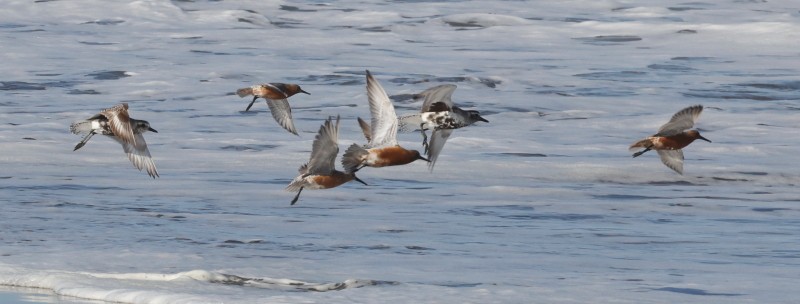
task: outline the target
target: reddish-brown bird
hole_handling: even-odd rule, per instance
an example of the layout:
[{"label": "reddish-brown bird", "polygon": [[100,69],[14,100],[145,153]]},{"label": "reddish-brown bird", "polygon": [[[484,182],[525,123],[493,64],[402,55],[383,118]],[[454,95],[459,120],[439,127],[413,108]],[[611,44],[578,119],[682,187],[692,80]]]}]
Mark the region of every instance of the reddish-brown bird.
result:
[{"label": "reddish-brown bird", "polygon": [[327,119],[318,132],[312,146],[312,150],[309,162],[301,166],[299,170],[300,175],[295,178],[286,188],[287,191],[298,191],[291,203],[293,206],[297,201],[300,194],[305,187],[312,190],[333,188],[350,181],[355,180],[365,185],[368,184],[361,180],[352,172],[347,173],[339,171],[335,169],[335,160],[339,150],[338,141],[339,117],[337,117],[336,124],[334,125],[331,118]]},{"label": "reddish-brown bird", "polygon": [[705,138],[696,130],[687,130],[691,129],[701,113],[703,109],[703,105],[697,105],[685,108],[674,114],[670,121],[662,126],[656,134],[638,141],[631,145],[629,149],[633,151],[641,148],[645,149],[633,154],[633,157],[637,157],[650,150],[656,150],[664,164],[680,174],[683,174],[683,164],[684,158],[682,149],[690,144],[697,139],[712,142]]},{"label": "reddish-brown bird", "polygon": [[407,164],[417,160],[429,161],[416,150],[408,150],[400,146],[397,141],[398,119],[390,99],[380,84],[370,73],[366,71],[368,99],[372,118],[369,131],[362,127],[369,141],[367,145],[363,147],[356,144],[351,145],[346,151],[343,157],[342,162],[347,172],[355,172],[366,166],[375,167],[394,166]]},{"label": "reddish-brown bird", "polygon": [[298,135],[292,120],[291,109],[288,102],[288,98],[298,93],[310,94],[302,89],[299,85],[295,84],[273,83],[257,84],[250,87],[238,89],[236,93],[239,97],[254,96],[252,100],[245,111],[249,111],[256,100],[260,97],[265,99],[273,117],[282,127],[293,134]]}]

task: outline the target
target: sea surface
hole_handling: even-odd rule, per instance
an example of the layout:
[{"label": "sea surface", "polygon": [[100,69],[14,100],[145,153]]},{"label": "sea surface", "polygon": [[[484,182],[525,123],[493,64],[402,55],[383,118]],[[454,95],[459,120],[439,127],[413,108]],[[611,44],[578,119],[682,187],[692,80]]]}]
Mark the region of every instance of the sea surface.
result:
[{"label": "sea surface", "polygon": [[[73,301],[131,303],[794,303],[800,294],[800,2],[787,0],[657,1],[261,1],[172,1],[4,0],[0,20],[0,286],[34,289]],[[350,183],[334,189],[303,192],[296,206],[288,205],[294,194],[283,190],[308,159],[315,134],[326,117],[341,115],[340,149],[365,142],[355,118],[369,118],[364,71],[369,70],[391,95],[398,115],[418,112],[422,103],[411,96],[438,84],[455,84],[454,103],[465,109],[478,110],[489,121],[454,131],[431,173],[422,161],[403,166],[361,169],[358,176],[370,185]],[[117,142],[97,135],[83,149],[72,151],[82,137],[69,133],[69,125],[123,101],[129,104],[131,117],[149,121],[158,132],[144,134],[161,177],[155,180],[133,168]],[[695,127],[713,143],[698,141],[685,148],[684,175],[673,172],[652,151],[633,159],[628,145],[653,133],[678,110],[697,104],[706,106]],[[280,128],[261,99],[246,113],[248,99],[235,96],[236,89],[263,82],[298,83],[308,93],[289,98],[300,137]],[[422,149],[420,133],[402,133],[398,140],[407,148]]]}]

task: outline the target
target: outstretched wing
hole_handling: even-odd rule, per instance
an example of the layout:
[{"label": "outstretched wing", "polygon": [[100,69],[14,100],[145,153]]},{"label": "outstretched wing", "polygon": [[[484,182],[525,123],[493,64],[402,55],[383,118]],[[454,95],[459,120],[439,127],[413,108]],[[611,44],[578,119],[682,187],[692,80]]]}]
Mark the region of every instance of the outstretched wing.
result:
[{"label": "outstretched wing", "polygon": [[680,174],[683,174],[683,168],[684,156],[681,149],[675,150],[657,150],[663,164]]},{"label": "outstretched wing", "polygon": [[272,115],[279,125],[294,135],[298,135],[293,122],[291,114],[291,109],[287,99],[267,99],[267,103]]},{"label": "outstretched wing", "polygon": [[450,109],[453,105],[451,98],[452,95],[457,86],[452,84],[446,84],[429,88],[422,92],[417,95],[419,99],[420,98],[424,97],[424,102],[420,112],[432,112],[431,107],[434,103],[441,102],[445,104]]},{"label": "outstretched wing", "polygon": [[367,91],[371,115],[371,139],[368,146],[372,147],[397,145],[396,135],[398,122],[394,107],[385,91],[377,80],[371,74],[367,69],[366,73],[367,83]]},{"label": "outstretched wing", "polygon": [[428,146],[425,152],[430,162],[428,164],[429,170],[432,171],[438,157],[442,150],[445,143],[452,133],[454,131],[451,129],[435,129],[432,133],[430,141]]},{"label": "outstretched wing", "polygon": [[337,116],[335,124],[333,123],[332,118],[328,118],[320,128],[313,143],[311,155],[308,165],[308,174],[331,175],[335,170],[335,159],[339,151],[338,142],[339,117]]},{"label": "outstretched wing", "polygon": [[703,105],[695,105],[683,109],[674,114],[670,121],[662,126],[660,128],[655,136],[671,136],[682,132],[693,127],[703,109]]},{"label": "outstretched wing", "polygon": [[108,119],[109,126],[114,135],[125,143],[136,145],[136,141],[138,138],[134,136],[133,127],[132,129],[131,120],[128,111],[128,103],[122,103],[111,108],[102,111],[99,113]]},{"label": "outstretched wing", "polygon": [[140,170],[145,169],[150,176],[154,178],[159,177],[158,173],[144,138],[141,134],[135,134],[135,143],[124,142],[124,141],[117,137],[112,137],[122,145],[125,152],[130,160],[136,168]]}]

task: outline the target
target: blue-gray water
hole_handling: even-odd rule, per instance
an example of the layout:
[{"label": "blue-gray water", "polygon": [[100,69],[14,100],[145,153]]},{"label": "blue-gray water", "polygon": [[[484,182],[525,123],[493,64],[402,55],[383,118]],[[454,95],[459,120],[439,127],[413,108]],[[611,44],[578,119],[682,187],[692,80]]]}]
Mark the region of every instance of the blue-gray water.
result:
[{"label": "blue-gray water", "polygon": [[[0,285],[44,288],[60,295],[127,303],[435,302],[439,303],[600,302],[647,303],[702,302],[794,302],[800,270],[799,160],[800,108],[800,4],[790,1],[663,2],[589,1],[347,1],[295,3],[276,1],[11,1],[0,14],[0,179]],[[341,115],[340,148],[364,141],[355,119],[370,117],[363,79],[368,68],[393,98],[398,114],[415,112],[421,106],[409,96],[439,83],[457,84],[454,101],[463,108],[479,110],[490,122],[454,131],[431,174],[424,163],[359,171],[370,187],[355,183],[324,191],[304,191],[296,207],[288,204],[294,194],[282,191],[308,158],[315,132],[328,115]],[[69,124],[121,102],[129,103],[132,118],[148,120],[159,133],[144,134],[162,178],[154,180],[133,168],[117,142],[97,135],[82,150],[71,151],[81,137],[69,134]],[[627,145],[654,132],[679,109],[698,103],[706,106],[696,126],[713,143],[696,142],[685,149],[684,176],[664,167],[654,152],[632,159]],[[236,89],[260,82],[298,82],[308,93],[290,98],[300,138],[287,133],[275,123],[262,100],[244,113],[248,100],[234,95]],[[421,150],[421,135],[414,133],[399,135],[402,146]]]}]

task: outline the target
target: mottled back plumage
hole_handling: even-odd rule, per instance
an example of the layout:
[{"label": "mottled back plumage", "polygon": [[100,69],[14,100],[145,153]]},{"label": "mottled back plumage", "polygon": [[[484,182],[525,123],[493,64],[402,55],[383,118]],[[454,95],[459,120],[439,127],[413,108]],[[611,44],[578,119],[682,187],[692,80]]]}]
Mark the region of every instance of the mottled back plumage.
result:
[{"label": "mottled back plumage", "polygon": [[84,146],[94,134],[107,135],[122,145],[123,149],[134,166],[141,171],[145,169],[150,176],[154,178],[159,176],[156,168],[142,133],[149,131],[156,132],[147,121],[134,119],[129,116],[127,103],[123,103],[107,109],[106,109],[84,121],[76,122],[71,125],[70,129],[74,134],[89,133],[75,146],[74,150],[77,150]]}]

